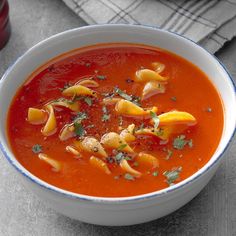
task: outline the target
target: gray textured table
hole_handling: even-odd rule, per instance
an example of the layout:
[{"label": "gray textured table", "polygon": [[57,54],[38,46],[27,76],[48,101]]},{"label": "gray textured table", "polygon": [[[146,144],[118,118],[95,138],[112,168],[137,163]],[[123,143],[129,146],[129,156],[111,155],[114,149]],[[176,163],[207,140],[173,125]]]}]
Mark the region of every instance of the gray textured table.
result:
[{"label": "gray textured table", "polygon": [[[228,153],[223,163],[212,180],[202,192],[193,200],[185,206],[171,215],[155,221],[135,226],[125,227],[106,227],[90,225],[62,216],[46,206],[19,183],[15,172],[12,168],[2,156],[0,156],[0,236],[15,236],[22,235],[27,236],[46,235],[59,236],[64,235],[68,236],[77,235],[173,235],[218,235],[223,236],[232,235],[236,235],[236,144],[235,140],[231,149]],[[11,39],[7,45],[0,53],[0,77],[10,64],[15,61],[17,57],[39,41],[48,37],[54,34],[68,29],[85,25],[85,23],[71,12],[60,0],[10,0],[12,31]],[[235,79],[236,77],[236,38],[219,51],[217,55],[227,67]]]}]

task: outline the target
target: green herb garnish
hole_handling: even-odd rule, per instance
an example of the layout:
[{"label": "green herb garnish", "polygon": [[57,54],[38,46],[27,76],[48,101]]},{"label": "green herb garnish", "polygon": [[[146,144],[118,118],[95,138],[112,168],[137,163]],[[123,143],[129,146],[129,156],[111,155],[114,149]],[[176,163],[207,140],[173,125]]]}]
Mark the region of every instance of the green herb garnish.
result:
[{"label": "green herb garnish", "polygon": [[106,76],[102,75],[97,75],[96,77],[100,80],[105,80],[106,78]]},{"label": "green herb garnish", "polygon": [[108,114],[108,111],[105,105],[104,107],[103,105],[102,110],[103,111],[102,120],[101,118],[102,122],[105,122],[109,120],[110,118],[110,114]]},{"label": "green herb garnish", "polygon": [[150,111],[150,114],[154,123],[154,127],[156,130],[159,125],[159,121],[160,123],[158,116],[156,115],[157,114],[152,111]]},{"label": "green herb garnish", "polygon": [[121,152],[120,152],[114,156],[114,158],[116,161],[116,162],[120,163],[123,158],[124,158],[124,154]]},{"label": "green herb garnish", "polygon": [[75,118],[74,117],[74,122],[80,122],[85,119],[89,118],[88,117],[87,113],[83,112],[78,112]]},{"label": "green herb garnish", "polygon": [[171,100],[175,102],[176,100],[177,102],[177,99],[174,95],[173,97],[172,95]]},{"label": "green herb garnish", "polygon": [[63,91],[68,88],[72,86],[70,83],[65,83],[63,88],[60,88],[60,91]]},{"label": "green herb garnish", "polygon": [[141,131],[144,129],[144,123],[142,122],[139,128]]},{"label": "green herb garnish", "polygon": [[182,150],[185,146],[187,143],[191,149],[193,147],[193,143],[192,139],[188,140],[184,139],[187,137],[184,135],[179,135],[178,137],[177,135],[177,139],[176,137],[173,142],[173,146],[175,149]]},{"label": "green herb garnish", "polygon": [[117,149],[118,151],[122,151],[127,145],[128,144],[121,144]]},{"label": "green herb garnish", "polygon": [[123,175],[125,176],[124,177],[126,180],[133,181],[135,180],[135,177],[128,173],[127,173]]},{"label": "green herb garnish", "polygon": [[158,174],[158,171],[155,171],[151,174],[155,177],[158,176],[159,172]]},{"label": "green herb garnish", "polygon": [[85,97],[84,100],[89,106],[91,106],[93,102],[91,98],[89,97]]},{"label": "green herb garnish", "polygon": [[173,154],[173,151],[169,149],[166,150],[167,154],[165,158],[165,160],[169,160]]},{"label": "green herb garnish", "polygon": [[188,142],[188,145],[191,149],[193,146],[193,140],[191,138]]},{"label": "green herb garnish", "polygon": [[74,123],[75,130],[74,131],[76,135],[77,136],[81,137],[84,136],[85,132],[85,131],[81,123],[76,123],[78,122]]},{"label": "green herb garnish", "polygon": [[42,152],[42,146],[38,144],[35,144],[32,148],[32,152],[36,154]]},{"label": "green herb garnish", "polygon": [[162,174],[168,179],[166,180],[169,185],[172,185],[179,177],[180,172],[182,171],[182,167],[178,167],[174,169],[173,169],[170,171],[166,171]]},{"label": "green herb garnish", "polygon": [[132,95],[128,95],[128,94],[117,87],[114,88],[114,93],[118,94],[120,96],[126,100],[132,102],[137,105],[140,106],[140,102],[141,98],[137,96]]}]

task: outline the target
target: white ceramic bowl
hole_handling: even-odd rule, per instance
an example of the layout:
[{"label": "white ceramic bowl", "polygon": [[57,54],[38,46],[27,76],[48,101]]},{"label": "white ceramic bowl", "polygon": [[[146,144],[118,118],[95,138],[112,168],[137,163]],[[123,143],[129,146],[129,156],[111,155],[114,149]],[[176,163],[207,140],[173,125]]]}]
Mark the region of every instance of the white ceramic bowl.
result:
[{"label": "white ceramic bowl", "polygon": [[[31,48],[10,67],[4,75],[0,83],[0,105],[1,109],[0,116],[0,147],[4,155],[12,166],[14,166],[23,182],[28,187],[40,197],[43,202],[47,203],[53,208],[59,212],[72,218],[95,224],[108,225],[127,225],[145,222],[161,217],[170,213],[181,207],[197,195],[213,176],[223,158],[223,156],[233,137],[235,131],[236,117],[236,106],[235,87],[231,78],[220,62],[213,56],[205,50],[193,42],[178,35],[155,28],[141,26],[121,25],[98,25],[79,28],[61,33],[43,41]],[[224,107],[224,125],[223,134],[218,147],[211,159],[206,165],[193,175],[185,180],[175,185],[165,189],[147,194],[130,197],[112,198],[93,197],[69,192],[53,186],[39,179],[29,172],[17,161],[10,148],[6,135],[6,118],[10,103],[17,90],[24,82],[28,75],[41,65],[60,54],[78,48],[90,45],[107,42],[122,42],[137,43],[160,47],[166,49],[183,57],[195,64],[205,72],[218,90],[223,101]]]}]

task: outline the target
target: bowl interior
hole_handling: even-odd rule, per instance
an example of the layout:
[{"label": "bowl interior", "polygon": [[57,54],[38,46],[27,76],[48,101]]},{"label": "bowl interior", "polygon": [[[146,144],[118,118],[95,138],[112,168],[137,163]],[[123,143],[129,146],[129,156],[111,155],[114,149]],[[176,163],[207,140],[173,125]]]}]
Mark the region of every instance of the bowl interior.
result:
[{"label": "bowl interior", "polygon": [[[68,31],[54,36],[36,45],[24,54],[5,74],[0,82],[0,91],[1,95],[0,104],[1,109],[0,118],[0,141],[3,150],[12,164],[19,169],[23,170],[24,173],[32,178],[36,178],[21,166],[12,154],[7,140],[6,131],[6,120],[8,108],[15,93],[29,75],[37,68],[56,56],[77,48],[100,43],[109,43],[120,42],[144,44],[165,49],[179,55],[197,65],[201,70],[205,72],[217,89],[222,99],[224,107],[224,127],[222,137],[218,147],[210,161],[200,170],[192,176],[178,184],[170,188],[174,189],[195,178],[202,173],[218,160],[220,155],[223,153],[235,130],[236,114],[236,106],[235,89],[232,80],[221,64],[213,56],[193,42],[175,34],[149,27],[124,25],[103,25],[99,26],[94,26],[84,27]],[[37,180],[44,185],[49,185],[41,180]],[[58,190],[55,186],[53,188]]]}]

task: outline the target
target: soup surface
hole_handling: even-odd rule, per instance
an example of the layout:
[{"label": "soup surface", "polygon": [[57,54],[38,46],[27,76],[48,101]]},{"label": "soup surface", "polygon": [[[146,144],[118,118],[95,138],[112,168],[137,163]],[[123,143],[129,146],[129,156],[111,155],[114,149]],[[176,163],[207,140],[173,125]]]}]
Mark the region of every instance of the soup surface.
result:
[{"label": "soup surface", "polygon": [[192,175],[207,163],[217,147],[222,133],[223,125],[223,109],[220,98],[216,90],[203,72],[191,63],[180,57],[164,50],[143,45],[121,44],[105,44],[79,49],[54,59],[34,72],[19,90],[12,102],[8,116],[8,131],[9,141],[16,157],[23,166],[36,176],[45,181],[60,188],[74,192],[93,196],[114,197],[132,196],[147,193],[165,188],[181,181]]}]

